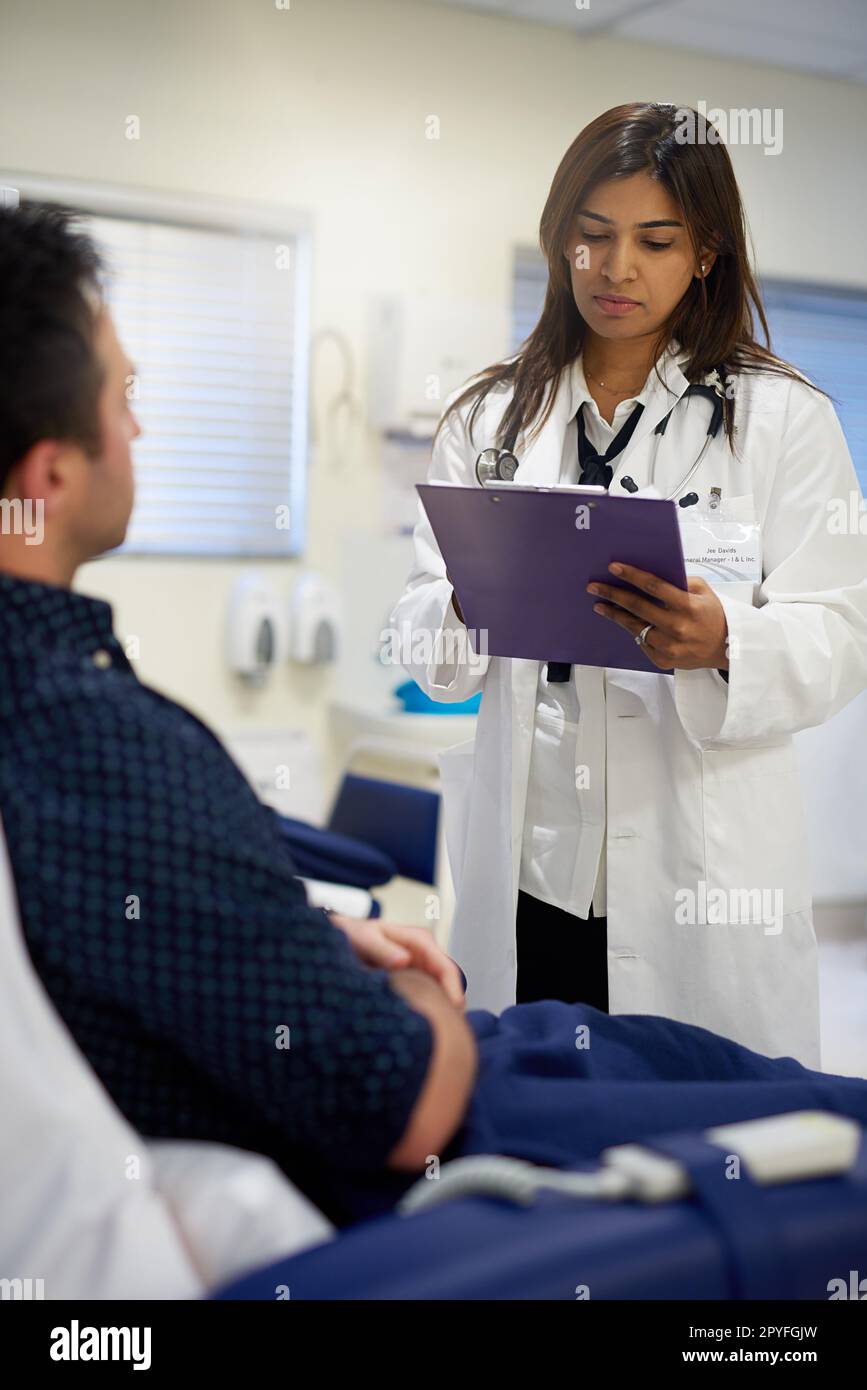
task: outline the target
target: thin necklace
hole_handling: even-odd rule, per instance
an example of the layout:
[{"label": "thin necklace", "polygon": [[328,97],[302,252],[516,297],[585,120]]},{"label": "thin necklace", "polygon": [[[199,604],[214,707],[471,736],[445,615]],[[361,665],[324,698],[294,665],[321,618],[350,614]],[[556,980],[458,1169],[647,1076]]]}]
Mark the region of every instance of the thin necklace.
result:
[{"label": "thin necklace", "polygon": [[614,388],[609,386],[599,378],[585,365],[585,374],[611,394],[624,395],[633,395],[642,387],[632,388],[628,388],[624,390]]}]

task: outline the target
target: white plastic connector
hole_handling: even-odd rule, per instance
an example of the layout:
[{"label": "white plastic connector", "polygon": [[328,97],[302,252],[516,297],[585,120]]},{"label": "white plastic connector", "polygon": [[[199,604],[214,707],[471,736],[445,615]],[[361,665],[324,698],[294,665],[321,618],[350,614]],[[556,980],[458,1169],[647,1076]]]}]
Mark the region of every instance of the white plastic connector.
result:
[{"label": "white plastic connector", "polygon": [[600,1156],[601,1162],[624,1176],[629,1182],[629,1197],[650,1203],[674,1200],[686,1195],[690,1189],[690,1183],[687,1173],[680,1164],[673,1159],[637,1144],[626,1144],[604,1150]]}]

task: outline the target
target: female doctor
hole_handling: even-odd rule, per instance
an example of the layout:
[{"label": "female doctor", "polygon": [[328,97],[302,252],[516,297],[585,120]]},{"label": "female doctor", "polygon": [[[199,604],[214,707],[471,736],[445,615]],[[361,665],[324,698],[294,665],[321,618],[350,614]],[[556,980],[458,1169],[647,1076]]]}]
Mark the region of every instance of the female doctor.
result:
[{"label": "female doctor", "polygon": [[[693,138],[683,139],[684,109],[644,103],[614,107],[582,130],[559,164],[542,216],[540,236],[550,275],[541,319],[517,356],[488,368],[448,400],[436,437],[428,479],[475,486],[477,457],[486,448],[507,449],[518,462],[518,483],[595,482],[626,499],[649,486],[675,500],[680,523],[703,516],[752,523],[762,554],[744,558],[743,581],[717,584],[693,576],[686,592],[627,563],[585,592],[563,592],[563,604],[592,606],[593,622],[620,624],[641,644],[656,672],[475,656],[448,574],[423,510],[414,534],[415,565],[391,621],[411,636],[407,669],[434,700],[461,701],[483,689],[476,738],[442,757],[446,833],[457,898],[449,950],[468,976],[468,1004],[493,1010],[540,997],[585,1002],[616,1013],[652,1013],[704,1026],[768,1055],[787,1054],[819,1067],[818,976],[807,845],[793,734],[828,719],[867,686],[867,535],[831,524],[860,487],[830,399],[753,337],[753,305],[768,341],[767,325],[747,256],[741,198],[726,149],[691,111]],[[717,392],[717,432],[708,435]]]}]

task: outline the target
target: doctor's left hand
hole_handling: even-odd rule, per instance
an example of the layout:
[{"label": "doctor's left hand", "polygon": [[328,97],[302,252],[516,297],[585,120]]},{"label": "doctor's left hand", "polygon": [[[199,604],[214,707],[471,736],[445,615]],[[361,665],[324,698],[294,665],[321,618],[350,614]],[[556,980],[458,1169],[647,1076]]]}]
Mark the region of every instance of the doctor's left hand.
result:
[{"label": "doctor's left hand", "polygon": [[606,602],[594,606],[607,620],[616,622],[636,636],[647,623],[653,624],[642,645],[650,660],[661,669],[728,669],[729,661],[726,650],[728,631],[725,611],[716,593],[703,578],[689,576],[687,592],[650,573],[621,562],[617,567],[617,576],[641,590],[642,594],[634,594],[613,584],[594,583],[587,586],[587,592]]},{"label": "doctor's left hand", "polygon": [[411,967],[431,975],[442,988],[453,1005],[463,1011],[466,1004],[461,975],[456,964],[436,943],[430,932],[426,928],[374,920],[361,920],[330,913],[330,921],[347,935],[359,959],[366,965],[393,970]]}]

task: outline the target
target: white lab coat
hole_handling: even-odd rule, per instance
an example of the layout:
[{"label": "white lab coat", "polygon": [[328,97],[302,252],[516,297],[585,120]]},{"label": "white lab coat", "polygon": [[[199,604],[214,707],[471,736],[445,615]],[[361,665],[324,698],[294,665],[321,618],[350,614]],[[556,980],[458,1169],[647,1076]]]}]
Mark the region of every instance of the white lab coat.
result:
[{"label": "white lab coat", "polygon": [[[802,383],[765,372],[738,378],[734,457],[721,430],[683,492],[720,486],[725,499],[737,498],[738,515],[761,522],[764,578],[753,604],[738,583],[717,590],[726,615],[731,649],[728,685],[714,669],[678,670],[672,674],[576,667],[580,705],[590,725],[606,728],[607,749],[596,749],[590,776],[607,774],[607,911],[609,1002],[611,1013],[652,1013],[703,1026],[768,1055],[792,1055],[808,1066],[820,1066],[817,951],[812,919],[809,855],[793,733],[825,721],[867,687],[867,533],[835,534],[829,503],[848,508],[861,489],[832,403]],[[498,1012],[516,1000],[515,914],[539,662],[489,657],[471,666],[419,641],[408,654],[407,670],[433,699],[459,702],[484,689],[475,740],[449,749],[441,758],[446,834],[457,899],[449,949],[469,978],[468,1004]],[[420,508],[413,572],[391,619],[399,631],[435,637],[459,625],[451,605],[452,589],[432,531]],[[490,393],[467,438],[467,406],[444,424],[433,452],[428,478],[474,485],[477,452],[494,444],[511,388]],[[612,493],[624,472],[645,486],[654,428],[689,385],[680,367],[686,357],[675,342],[660,362],[673,397],[655,379],[635,435],[614,465]],[[657,458],[655,483],[664,497],[676,487],[705,442],[709,405],[693,399],[673,413]],[[520,482],[556,483],[571,403],[569,368],[560,381],[550,418],[534,440],[516,442]],[[769,931],[760,918],[736,922],[734,910],[706,911],[700,883],[710,890],[783,890],[782,931]],[[675,922],[676,894],[686,888],[695,894],[696,916],[691,926]]]}]

